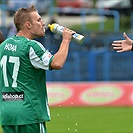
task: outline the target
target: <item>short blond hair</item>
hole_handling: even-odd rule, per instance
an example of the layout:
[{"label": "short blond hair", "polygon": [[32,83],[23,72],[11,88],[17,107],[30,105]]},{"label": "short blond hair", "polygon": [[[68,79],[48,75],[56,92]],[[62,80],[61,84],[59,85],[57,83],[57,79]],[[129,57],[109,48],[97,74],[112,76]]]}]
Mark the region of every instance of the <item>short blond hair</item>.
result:
[{"label": "short blond hair", "polygon": [[25,22],[27,21],[31,21],[30,14],[32,12],[33,12],[37,11],[34,5],[31,6],[26,8],[22,8],[18,9],[14,15],[14,23],[18,32],[19,31],[23,28]]}]

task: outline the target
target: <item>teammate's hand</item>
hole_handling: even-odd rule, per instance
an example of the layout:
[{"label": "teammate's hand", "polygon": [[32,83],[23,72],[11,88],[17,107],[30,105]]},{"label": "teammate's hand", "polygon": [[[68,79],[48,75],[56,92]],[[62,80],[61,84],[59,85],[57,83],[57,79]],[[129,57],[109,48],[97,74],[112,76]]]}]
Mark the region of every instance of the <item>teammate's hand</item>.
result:
[{"label": "teammate's hand", "polygon": [[131,51],[132,50],[132,46],[133,42],[126,34],[124,31],[123,35],[125,39],[126,40],[123,40],[113,41],[112,45],[114,50],[118,51],[116,52],[120,52]]}]

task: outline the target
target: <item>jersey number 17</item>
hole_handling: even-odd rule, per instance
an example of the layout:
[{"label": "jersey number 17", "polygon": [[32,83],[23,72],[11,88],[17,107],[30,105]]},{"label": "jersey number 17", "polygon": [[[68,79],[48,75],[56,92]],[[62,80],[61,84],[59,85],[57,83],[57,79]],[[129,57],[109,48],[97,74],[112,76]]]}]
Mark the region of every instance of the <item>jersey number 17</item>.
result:
[{"label": "jersey number 17", "polygon": [[0,64],[2,68],[3,76],[5,87],[9,87],[9,83],[7,75],[7,62],[15,64],[14,65],[13,69],[12,72],[13,70],[12,76],[13,80],[12,85],[12,87],[17,87],[17,82],[16,82],[18,74],[20,64],[19,57],[9,56],[9,61],[8,58],[6,55],[4,55],[1,60]]}]

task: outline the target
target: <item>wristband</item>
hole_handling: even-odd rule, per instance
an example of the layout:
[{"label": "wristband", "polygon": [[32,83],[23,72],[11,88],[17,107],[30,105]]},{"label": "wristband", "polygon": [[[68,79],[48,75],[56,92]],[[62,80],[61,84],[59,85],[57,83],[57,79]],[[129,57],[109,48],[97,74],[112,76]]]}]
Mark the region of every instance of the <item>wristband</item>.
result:
[{"label": "wristband", "polygon": [[133,44],[132,42],[132,47],[131,51],[133,51]]}]

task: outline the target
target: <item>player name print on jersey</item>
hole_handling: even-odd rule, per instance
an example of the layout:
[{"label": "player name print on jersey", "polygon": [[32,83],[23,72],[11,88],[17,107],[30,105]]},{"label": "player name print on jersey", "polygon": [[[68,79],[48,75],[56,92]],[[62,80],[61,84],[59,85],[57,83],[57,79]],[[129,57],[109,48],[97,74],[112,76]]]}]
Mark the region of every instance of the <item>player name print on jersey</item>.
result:
[{"label": "player name print on jersey", "polygon": [[6,43],[6,44],[4,48],[6,50],[13,51],[13,52],[17,50],[17,45],[13,45],[13,44]]}]

